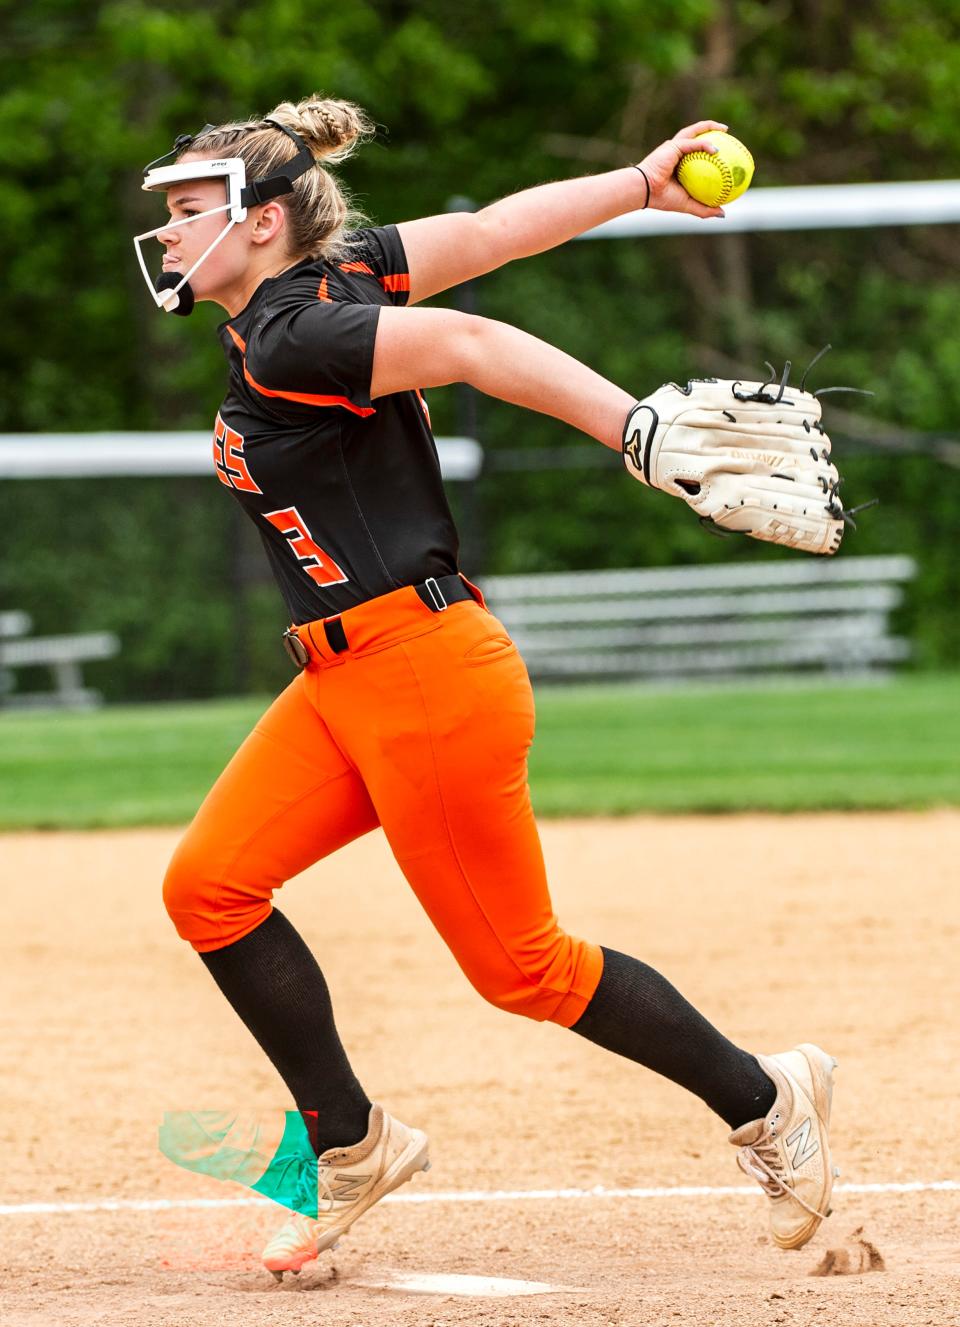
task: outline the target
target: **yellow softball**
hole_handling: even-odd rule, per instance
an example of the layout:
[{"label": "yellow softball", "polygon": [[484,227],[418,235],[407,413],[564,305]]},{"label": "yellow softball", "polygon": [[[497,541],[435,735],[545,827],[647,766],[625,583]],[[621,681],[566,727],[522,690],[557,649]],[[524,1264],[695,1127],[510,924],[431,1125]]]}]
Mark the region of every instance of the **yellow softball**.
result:
[{"label": "yellow softball", "polygon": [[709,207],[721,206],[740,197],[750,185],[754,174],[754,159],[745,145],[726,131],[710,130],[696,136],[710,141],[717,149],[716,153],[694,152],[683,155],[675,173],[680,183],[693,198]]}]

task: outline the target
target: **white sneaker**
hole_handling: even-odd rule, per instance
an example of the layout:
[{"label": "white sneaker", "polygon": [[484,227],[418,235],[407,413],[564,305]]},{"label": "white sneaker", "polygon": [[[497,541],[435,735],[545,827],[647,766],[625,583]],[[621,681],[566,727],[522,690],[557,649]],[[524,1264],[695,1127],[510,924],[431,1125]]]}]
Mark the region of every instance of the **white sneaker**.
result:
[{"label": "white sneaker", "polygon": [[348,1148],[334,1148],[323,1153],[317,1161],[318,1213],[316,1220],[296,1212],[271,1239],[263,1252],[263,1263],[281,1281],[284,1271],[299,1272],[303,1265],[325,1250],[335,1248],[341,1236],[349,1230],[354,1221],[381,1198],[411,1178],[415,1172],[429,1170],[428,1137],[421,1131],[410,1128],[389,1116],[378,1104],[371,1108],[367,1135],[361,1142]]},{"label": "white sneaker", "polygon": [[835,1172],[831,1162],[828,1133],[832,1096],[832,1075],[837,1061],[813,1044],[801,1044],[792,1050],[768,1057],[757,1055],[758,1062],[776,1086],[777,1096],[768,1116],[746,1124],[731,1133],[729,1141],[740,1149],[737,1159],[742,1170],[761,1185],[770,1200],[770,1227],[775,1244],[784,1249],[801,1248],[813,1235],[824,1217],[830,1215],[830,1200]]}]

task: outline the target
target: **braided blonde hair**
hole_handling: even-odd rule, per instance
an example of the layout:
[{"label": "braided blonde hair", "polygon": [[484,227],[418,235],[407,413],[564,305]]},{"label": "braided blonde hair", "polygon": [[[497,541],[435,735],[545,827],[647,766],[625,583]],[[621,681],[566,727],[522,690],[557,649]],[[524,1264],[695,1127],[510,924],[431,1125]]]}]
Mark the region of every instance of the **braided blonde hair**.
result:
[{"label": "braided blonde hair", "polygon": [[[367,220],[352,204],[349,193],[324,166],[319,165],[296,179],[292,192],[276,199],[287,212],[287,248],[290,258],[338,256],[344,249],[349,232]],[[315,94],[296,103],[283,101],[266,116],[300,135],[317,162],[341,163],[347,159],[361,142],[372,136],[373,126],[363,110],[355,104]],[[276,126],[258,120],[225,123],[195,138],[180,156],[238,157],[245,161],[248,181],[275,173],[298,153],[295,143]]]}]

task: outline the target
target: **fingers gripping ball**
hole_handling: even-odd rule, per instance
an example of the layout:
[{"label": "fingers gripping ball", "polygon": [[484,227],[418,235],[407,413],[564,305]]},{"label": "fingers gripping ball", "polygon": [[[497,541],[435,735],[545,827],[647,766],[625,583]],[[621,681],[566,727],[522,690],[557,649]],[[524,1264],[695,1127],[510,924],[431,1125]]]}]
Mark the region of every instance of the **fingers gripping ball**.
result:
[{"label": "fingers gripping ball", "polygon": [[740,197],[751,184],[755,167],[752,155],[743,143],[725,131],[710,130],[696,137],[707,140],[718,149],[716,153],[692,152],[683,156],[676,171],[677,179],[690,196],[707,206],[722,206]]}]

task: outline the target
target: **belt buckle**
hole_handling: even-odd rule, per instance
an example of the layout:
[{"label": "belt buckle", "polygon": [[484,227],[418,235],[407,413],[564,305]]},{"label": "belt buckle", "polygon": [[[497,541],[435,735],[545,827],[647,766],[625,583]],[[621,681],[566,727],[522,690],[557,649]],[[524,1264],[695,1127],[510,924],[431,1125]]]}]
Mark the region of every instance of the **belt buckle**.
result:
[{"label": "belt buckle", "polygon": [[289,628],[283,632],[282,640],[284,648],[297,669],[301,670],[308,665],[310,657],[309,653],[294,628]]},{"label": "belt buckle", "polygon": [[435,578],[430,577],[425,580],[424,585],[434,605],[434,610],[438,612],[445,610],[448,606],[446,601]]}]

